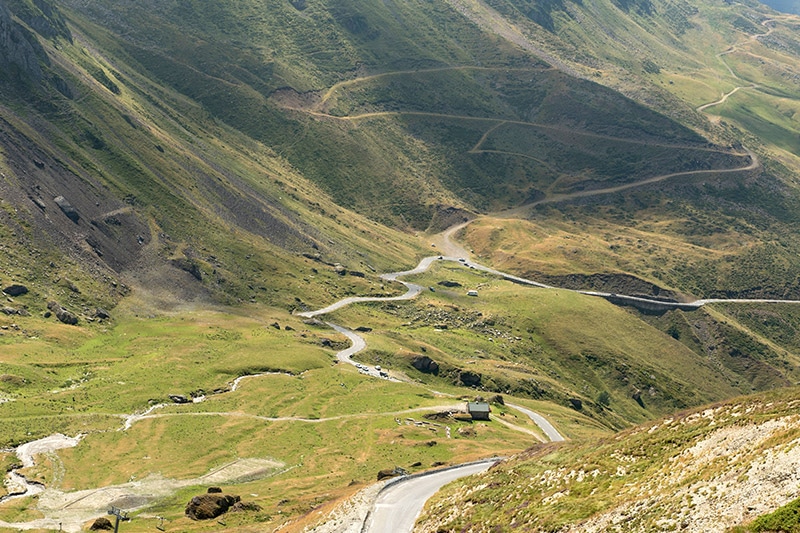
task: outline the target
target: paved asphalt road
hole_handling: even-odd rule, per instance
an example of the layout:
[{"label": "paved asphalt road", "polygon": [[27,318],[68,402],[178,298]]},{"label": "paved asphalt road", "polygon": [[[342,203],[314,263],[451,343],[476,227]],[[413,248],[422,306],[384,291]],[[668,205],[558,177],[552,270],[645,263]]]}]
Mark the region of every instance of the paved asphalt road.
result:
[{"label": "paved asphalt road", "polygon": [[444,485],[459,478],[486,471],[497,459],[466,465],[402,481],[383,490],[379,496],[363,531],[370,533],[410,533],[426,501]]},{"label": "paved asphalt road", "polygon": [[507,406],[519,411],[531,418],[534,422],[546,435],[551,442],[560,442],[565,440],[563,436],[541,415],[529,409],[513,404],[506,404]]}]

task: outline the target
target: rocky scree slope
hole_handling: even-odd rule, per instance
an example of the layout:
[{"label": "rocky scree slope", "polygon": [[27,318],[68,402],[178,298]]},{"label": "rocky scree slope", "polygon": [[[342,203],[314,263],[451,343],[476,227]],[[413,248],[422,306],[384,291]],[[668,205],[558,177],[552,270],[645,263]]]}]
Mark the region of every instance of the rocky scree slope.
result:
[{"label": "rocky scree slope", "polygon": [[[5,256],[0,260],[0,285],[23,284],[32,290],[14,308],[42,312],[50,298],[74,308],[113,307],[132,284],[156,294],[155,300],[236,302],[257,301],[289,308],[298,304],[279,279],[318,269],[322,278],[339,284],[378,285],[368,274],[398,251],[397,257],[412,254],[408,238],[336,206],[328,196],[302,178],[269,148],[221,125],[194,104],[146,77],[122,50],[85,35],[54,1],[9,1],[0,6],[0,67],[0,139],[3,149],[0,164],[0,229]],[[366,273],[367,279],[343,276],[333,270],[337,262],[354,272]],[[375,242],[389,243],[377,253],[363,253]],[[335,221],[340,215],[351,222],[350,229]]]}]

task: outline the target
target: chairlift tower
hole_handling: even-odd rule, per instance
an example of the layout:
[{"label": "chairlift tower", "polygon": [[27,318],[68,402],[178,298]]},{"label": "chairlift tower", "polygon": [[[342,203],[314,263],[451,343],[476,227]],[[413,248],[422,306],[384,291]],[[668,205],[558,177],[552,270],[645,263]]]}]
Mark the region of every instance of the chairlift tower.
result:
[{"label": "chairlift tower", "polygon": [[118,531],[120,520],[125,521],[131,520],[130,519],[127,512],[122,510],[119,508],[112,506],[108,512],[108,515],[112,515],[116,518],[115,522],[114,533],[118,533]]}]

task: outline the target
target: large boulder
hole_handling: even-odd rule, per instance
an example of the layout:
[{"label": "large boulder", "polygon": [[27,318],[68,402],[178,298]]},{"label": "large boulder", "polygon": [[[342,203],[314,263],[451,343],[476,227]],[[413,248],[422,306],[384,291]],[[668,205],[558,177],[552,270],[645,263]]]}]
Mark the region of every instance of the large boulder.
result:
[{"label": "large boulder", "polygon": [[173,266],[190,274],[196,279],[201,281],[203,277],[200,267],[197,262],[191,259],[187,258],[178,258],[171,261]]},{"label": "large boulder", "polygon": [[459,376],[459,380],[463,385],[468,386],[478,386],[481,384],[482,378],[480,374],[470,371],[464,371],[466,370],[460,372]]},{"label": "large boulder", "polygon": [[187,505],[185,511],[185,515],[192,520],[203,520],[215,518],[227,512],[232,506],[240,501],[240,497],[232,495],[225,495],[217,493],[208,493],[202,495],[193,497]]},{"label": "large boulder", "polygon": [[4,293],[12,297],[15,297],[23,295],[29,292],[28,288],[26,286],[19,284],[13,284],[3,289]]},{"label": "large boulder", "polygon": [[74,206],[63,196],[58,196],[54,198],[54,201],[65,215],[71,220],[76,223],[78,223],[80,216],[78,212]]},{"label": "large boulder", "polygon": [[396,467],[392,469],[386,469],[380,470],[377,474],[377,480],[379,481],[390,478],[399,476],[403,476],[408,474],[406,470],[400,467]]},{"label": "large boulder", "polygon": [[493,403],[499,405],[505,405],[503,396],[498,394],[499,395],[492,396],[489,400],[490,403]]},{"label": "large boulder", "polygon": [[174,403],[179,404],[184,404],[191,403],[190,399],[184,395],[176,394],[168,394],[169,397]]},{"label": "large boulder", "polygon": [[411,361],[411,365],[420,372],[437,375],[439,371],[439,364],[427,356],[417,356]]},{"label": "large boulder", "polygon": [[76,315],[65,309],[59,304],[54,301],[52,301],[47,304],[48,309],[55,314],[59,321],[66,324],[70,325],[74,325],[78,323],[78,318]]},{"label": "large boulder", "polygon": [[90,527],[90,531],[109,531],[114,529],[113,525],[109,519],[105,517],[101,517],[96,519]]}]

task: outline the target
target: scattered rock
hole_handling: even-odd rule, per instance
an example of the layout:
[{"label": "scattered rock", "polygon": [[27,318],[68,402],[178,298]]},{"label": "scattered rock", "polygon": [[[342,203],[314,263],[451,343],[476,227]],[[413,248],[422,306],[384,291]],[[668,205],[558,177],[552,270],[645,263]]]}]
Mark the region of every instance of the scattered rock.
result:
[{"label": "scattered rock", "polygon": [[17,297],[25,294],[29,292],[28,288],[26,286],[19,284],[13,284],[3,289],[3,292],[9,296],[13,297]]},{"label": "scattered rock", "polygon": [[431,464],[432,467],[443,466],[447,463],[439,461],[438,461],[436,461]]},{"label": "scattered rock", "polygon": [[65,215],[71,220],[75,223],[79,223],[80,216],[78,212],[72,204],[62,196],[58,196],[54,198],[54,201]]},{"label": "scattered rock", "polygon": [[419,461],[415,462],[410,465],[410,468],[413,468],[422,466],[422,463]]},{"label": "scattered rock", "polygon": [[427,356],[418,356],[413,359],[411,363],[413,367],[421,372],[436,375],[438,375],[439,369],[439,364]]},{"label": "scattered rock", "polygon": [[111,318],[110,314],[104,309],[102,308],[97,308],[95,311],[95,318],[97,318],[101,320],[107,320]]},{"label": "scattered rock", "polygon": [[239,501],[233,505],[230,509],[231,512],[243,512],[247,511],[256,512],[263,510],[261,506],[255,503],[251,502],[245,502]]},{"label": "scattered rock", "polygon": [[181,258],[177,259],[174,259],[171,261],[172,265],[190,274],[195,278],[200,281],[202,280],[202,272],[198,264],[194,261],[188,258]]},{"label": "scattered rock", "polygon": [[272,322],[274,323],[270,324],[271,327],[277,330],[280,330],[281,328],[280,324],[277,322]]},{"label": "scattered rock", "polygon": [[61,305],[54,301],[50,301],[47,305],[48,309],[54,313],[60,322],[70,325],[76,325],[78,322],[78,317],[74,314],[67,310],[62,307]]},{"label": "scattered rock", "polygon": [[460,371],[458,380],[466,386],[480,386],[482,378],[481,375],[471,371]]},{"label": "scattered rock", "polygon": [[185,515],[192,520],[203,520],[215,518],[227,512],[232,506],[240,501],[240,496],[217,494],[206,494],[193,497],[187,505],[185,511]]},{"label": "scattered rock", "polygon": [[284,325],[284,330],[287,331],[295,331],[293,330],[295,329],[288,325],[286,325],[285,327]]},{"label": "scattered rock", "polygon": [[115,528],[109,519],[105,517],[98,517],[94,522],[89,528],[91,531],[112,530]]},{"label": "scattered rock", "polygon": [[357,271],[349,271],[349,275],[355,277],[365,278],[365,274],[363,272]]},{"label": "scattered rock", "polygon": [[379,471],[377,475],[377,479],[378,481],[398,476],[407,475],[407,473],[404,469],[399,467],[396,467],[392,469],[384,469]]},{"label": "scattered rock", "polygon": [[174,394],[170,394],[169,397],[174,403],[181,404],[186,404],[191,402],[191,400],[185,396],[183,395]]}]

